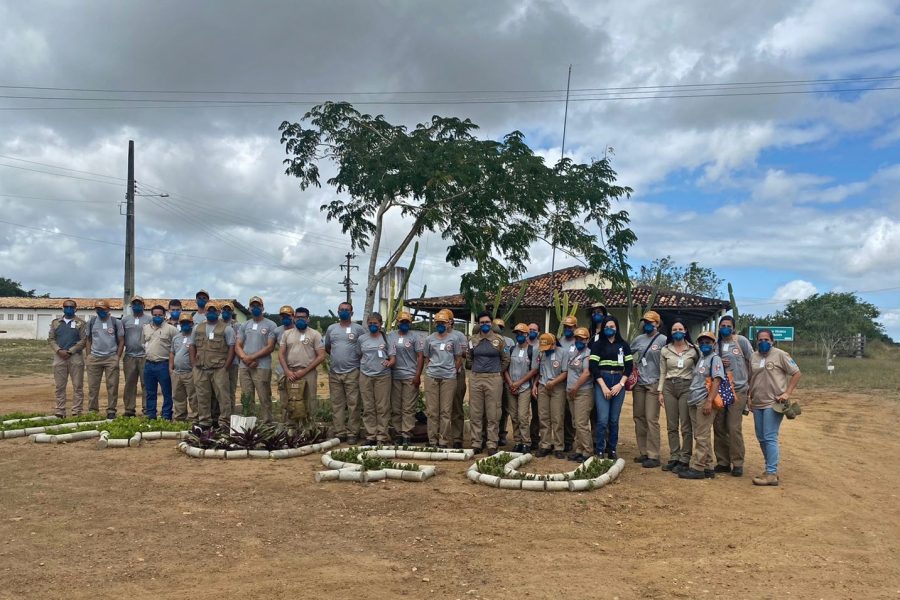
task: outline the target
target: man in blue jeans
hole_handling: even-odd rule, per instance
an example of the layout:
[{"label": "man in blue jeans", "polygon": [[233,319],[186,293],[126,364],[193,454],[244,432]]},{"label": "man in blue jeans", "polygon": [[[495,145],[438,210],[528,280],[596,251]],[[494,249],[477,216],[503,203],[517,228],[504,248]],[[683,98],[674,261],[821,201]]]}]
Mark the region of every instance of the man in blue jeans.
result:
[{"label": "man in blue jeans", "polygon": [[179,332],[176,328],[166,321],[164,307],[156,304],[151,311],[152,315],[150,323],[144,326],[143,335],[145,355],[144,376],[146,399],[146,416],[150,419],[157,419],[157,387],[161,387],[163,396],[162,417],[167,420],[173,420],[173,410],[172,385],[169,369],[169,358],[172,348],[173,341]]}]

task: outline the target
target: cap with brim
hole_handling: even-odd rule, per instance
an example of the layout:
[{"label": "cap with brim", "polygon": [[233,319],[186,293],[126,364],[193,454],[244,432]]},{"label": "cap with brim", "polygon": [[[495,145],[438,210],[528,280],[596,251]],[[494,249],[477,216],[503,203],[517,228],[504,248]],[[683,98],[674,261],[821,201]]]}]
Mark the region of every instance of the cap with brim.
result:
[{"label": "cap with brim", "polygon": [[585,339],[590,338],[590,333],[588,329],[584,327],[580,327],[574,330],[574,336],[577,338],[581,338]]},{"label": "cap with brim", "polygon": [[591,304],[589,308],[592,311],[596,309],[603,309],[605,312],[607,309],[606,305],[600,302],[596,302],[592,304]]},{"label": "cap with brim", "polygon": [[283,305],[279,310],[279,315],[283,315],[286,314],[292,316],[294,313],[294,308],[289,305]]},{"label": "cap with brim", "polygon": [[254,297],[251,297],[247,305],[251,305],[255,302],[261,304],[259,305],[264,305],[264,303],[261,297],[257,296],[252,296]]},{"label": "cap with brim", "polygon": [[499,318],[495,318],[492,323],[494,325],[503,328],[505,328],[505,323],[503,319]]},{"label": "cap with brim", "polygon": [[110,310],[110,303],[106,300],[99,300],[95,305],[96,308],[100,308],[108,310]]},{"label": "cap with brim", "polygon": [[412,316],[409,312],[403,311],[398,314],[397,320],[398,322],[403,321],[412,321]]},{"label": "cap with brim", "polygon": [[517,333],[522,333],[527,335],[529,331],[528,326],[524,323],[517,323],[514,328],[513,331]]},{"label": "cap with brim", "polygon": [[158,309],[164,311],[165,313],[165,307],[159,304],[155,304],[151,309],[151,312]]},{"label": "cap with brim", "polygon": [[450,322],[448,315],[444,311],[440,311],[434,315],[434,321],[437,323],[444,323],[446,324]]},{"label": "cap with brim", "polygon": [[218,311],[219,309],[218,305],[211,301],[206,304],[206,305],[203,310],[207,312],[211,310],[215,310]]},{"label": "cap with brim", "polygon": [[448,321],[453,321],[454,319],[454,314],[452,310],[446,308],[441,310],[443,311],[447,317]]},{"label": "cap with brim", "polygon": [[134,295],[131,300],[131,303],[135,303],[137,302],[143,305],[145,303],[144,299],[140,296],[138,295]]},{"label": "cap with brim", "polygon": [[193,320],[192,316],[190,314],[186,313],[182,313],[179,317],[179,323],[186,322],[192,322]]},{"label": "cap with brim", "polygon": [[539,336],[539,349],[542,351],[548,350],[556,346],[556,339],[554,335],[549,333],[545,333]]},{"label": "cap with brim", "polygon": [[795,401],[789,402],[789,404],[784,411],[784,415],[789,419],[793,419],[802,413],[800,405]]},{"label": "cap with brim", "polygon": [[578,319],[573,316],[567,316],[563,321],[564,326],[577,327],[578,323],[577,320]]},{"label": "cap with brim", "polygon": [[643,315],[641,320],[654,323],[658,326],[661,322],[660,315],[655,311],[646,311]]},{"label": "cap with brim", "polygon": [[207,296],[207,298],[209,298],[209,294],[206,290],[202,289],[200,289],[200,290],[196,292],[195,297],[202,295],[200,294]]},{"label": "cap with brim", "polygon": [[717,338],[716,339],[716,334],[710,331],[703,331],[698,337],[697,339],[698,343],[701,338],[706,337],[710,339],[711,341],[715,341]]},{"label": "cap with brim", "polygon": [[[233,312],[233,306],[229,303],[224,303],[221,308],[223,309],[221,310],[232,310]],[[208,304],[207,307],[209,306]]]}]

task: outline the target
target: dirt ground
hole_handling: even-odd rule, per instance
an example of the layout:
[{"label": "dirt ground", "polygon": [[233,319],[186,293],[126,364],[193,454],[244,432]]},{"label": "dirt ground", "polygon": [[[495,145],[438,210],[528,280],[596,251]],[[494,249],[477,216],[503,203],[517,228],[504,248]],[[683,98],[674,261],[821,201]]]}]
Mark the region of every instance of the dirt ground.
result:
[{"label": "dirt ground", "polygon": [[[351,597],[460,598],[895,598],[900,596],[900,470],[893,461],[898,455],[898,399],[802,390],[803,416],[782,426],[782,486],[753,488],[749,476],[691,482],[630,462],[636,453],[629,400],[622,415],[620,453],[629,463],[615,484],[587,493],[534,493],[493,489],[468,482],[463,473],[470,463],[438,464],[438,476],[424,483],[382,482],[365,485],[338,482],[315,484],[312,474],[321,468],[318,455],[282,461],[212,461],[191,459],[175,451],[171,442],[148,442],[142,448],[98,451],[90,441],[66,445],[37,445],[18,438],[0,443],[0,598],[347,598]],[[31,376],[0,380],[0,414],[16,410],[51,410],[51,378]],[[749,416],[745,422],[748,476],[763,470]],[[534,469],[546,472],[573,468],[571,463],[542,458]]]}]

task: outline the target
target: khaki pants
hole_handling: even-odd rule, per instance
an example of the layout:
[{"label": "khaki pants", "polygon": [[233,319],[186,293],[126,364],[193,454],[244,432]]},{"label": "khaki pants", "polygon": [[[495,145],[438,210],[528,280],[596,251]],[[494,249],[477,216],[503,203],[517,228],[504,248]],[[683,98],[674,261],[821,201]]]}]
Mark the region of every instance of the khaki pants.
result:
[{"label": "khaki pants", "polygon": [[687,401],[690,395],[690,381],[686,379],[676,381],[668,379],[664,383],[664,404],[667,423],[667,434],[670,453],[670,460],[676,460],[686,464],[690,463],[693,442],[692,425],[688,409]]},{"label": "khaki pants", "polygon": [[[317,395],[317,370],[315,368],[300,380],[306,382],[304,393],[304,399],[311,422],[315,422],[319,407]],[[281,417],[284,423],[298,425],[297,423],[289,420],[288,413],[288,397],[287,386],[291,383],[285,375],[278,378],[279,399],[282,412]],[[290,370],[299,370],[306,367],[298,366],[292,366]]]},{"label": "khaki pants", "polygon": [[[239,378],[239,367],[236,365],[230,365],[227,370],[228,373],[229,395],[232,407],[234,407],[237,401],[237,393]],[[251,406],[253,403],[253,393],[252,388],[247,391],[251,394],[250,399]]]},{"label": "khaki pants", "polygon": [[415,415],[418,398],[419,390],[418,386],[414,386],[411,379],[402,380],[398,379],[392,379],[391,407],[391,424],[394,429],[402,435],[408,437],[412,435],[412,430],[415,426]]},{"label": "khaki pants", "polygon": [[540,447],[546,450],[553,448],[557,451],[564,451],[564,419],[566,402],[565,389],[565,383],[555,385],[553,390],[549,391],[545,385],[540,385],[538,397],[538,408],[540,417]]},{"label": "khaki pants", "polygon": [[[499,423],[503,393],[503,381],[500,373],[473,373],[469,393],[469,414],[471,427],[473,447],[482,447],[482,440],[486,441],[486,447],[490,449],[496,449],[498,445]],[[486,429],[482,427],[486,421]]]},{"label": "khaki pants", "polygon": [[454,395],[451,410],[451,426],[450,435],[453,443],[461,444],[463,440],[464,427],[465,417],[463,408],[465,395],[467,391],[466,371],[463,367],[459,372],[456,379]]},{"label": "khaki pants", "polygon": [[171,377],[173,393],[173,419],[176,421],[184,421],[191,420],[196,422],[198,418],[198,408],[197,401],[193,379],[193,373],[189,371],[184,373],[172,372]]},{"label": "khaki pants", "polygon": [[575,429],[573,417],[568,401],[565,405],[564,422],[564,444],[565,448],[570,448],[573,446],[575,438]]},{"label": "khaki pants", "polygon": [[230,418],[233,411],[233,404],[230,400],[229,385],[229,375],[226,368],[206,369],[194,368],[193,375],[195,390],[198,406],[198,420],[200,425],[205,427],[213,425],[212,408],[213,394],[218,401],[219,413],[218,422],[221,427],[230,427]]},{"label": "khaki pants", "polygon": [[107,394],[107,413],[115,413],[118,399],[118,390],[120,369],[118,356],[114,353],[112,356],[104,357],[91,356],[86,364],[89,393],[89,400],[88,411],[93,412],[99,412],[99,394],[101,379],[105,374]]},{"label": "khaki pants", "polygon": [[747,391],[739,392],[735,391],[735,403],[725,410],[718,410],[714,422],[714,448],[717,464],[723,466],[743,467],[745,451],[742,429],[743,412],[747,402]]},{"label": "khaki pants", "polygon": [[[243,396],[255,390],[256,395],[259,399],[260,406],[260,410],[258,414],[259,421],[263,423],[271,423],[273,419],[272,413],[271,392],[271,369],[259,368],[240,367],[238,370],[238,375]],[[255,411],[255,404],[251,394],[249,405],[252,411]]]},{"label": "khaki pants", "polygon": [[360,372],[359,379],[360,394],[362,402],[363,422],[367,439],[375,439],[379,442],[389,442],[388,428],[390,423],[391,401],[392,381],[390,373],[372,378]]},{"label": "khaki pants", "polygon": [[80,415],[82,411],[84,398],[83,391],[84,374],[85,368],[83,355],[79,353],[64,359],[55,354],[52,366],[55,385],[55,414],[66,416],[67,395],[66,390],[68,381],[71,377],[73,389],[72,415]]},{"label": "khaki pants", "polygon": [[533,445],[540,440],[540,433],[541,429],[540,424],[540,419],[537,398],[531,396],[531,414],[530,433],[532,444]]},{"label": "khaki pants", "polygon": [[660,456],[660,431],[659,420],[660,408],[658,400],[657,383],[650,385],[636,385],[632,391],[633,405],[633,416],[639,455],[658,460]]},{"label": "khaki pants", "polygon": [[568,404],[575,430],[575,437],[573,446],[574,452],[586,456],[593,455],[593,443],[591,421],[591,412],[594,404],[593,397],[593,384],[589,382],[588,385],[584,386],[576,392],[574,400],[569,400]]},{"label": "khaki pants", "polygon": [[713,468],[714,461],[710,444],[711,428],[717,412],[714,408],[710,415],[704,415],[702,409],[704,402],[698,405],[689,406],[689,411],[693,434],[694,444],[694,451],[691,458],[690,464],[690,468],[700,471],[709,470]]},{"label": "khaki pants", "polygon": [[530,386],[527,390],[521,391],[517,394],[510,393],[512,400],[508,407],[510,417],[513,436],[516,444],[522,443],[527,445],[531,443],[530,427],[531,419],[531,390]]},{"label": "khaki pants", "polygon": [[334,434],[338,436],[358,436],[361,428],[359,380],[360,371],[356,369],[348,373],[339,374],[329,371],[329,382],[333,413],[333,420]]},{"label": "khaki pants", "polygon": [[451,434],[451,417],[452,407],[455,402],[455,396],[458,379],[437,379],[425,376],[425,395],[428,439],[431,445],[446,446],[450,440]]},{"label": "khaki pants", "polygon": [[136,412],[136,398],[138,383],[140,383],[142,403],[142,414],[146,414],[146,398],[143,371],[144,373],[145,357],[132,357],[124,354],[122,365],[124,380],[123,398],[124,412],[124,416],[135,416]]}]

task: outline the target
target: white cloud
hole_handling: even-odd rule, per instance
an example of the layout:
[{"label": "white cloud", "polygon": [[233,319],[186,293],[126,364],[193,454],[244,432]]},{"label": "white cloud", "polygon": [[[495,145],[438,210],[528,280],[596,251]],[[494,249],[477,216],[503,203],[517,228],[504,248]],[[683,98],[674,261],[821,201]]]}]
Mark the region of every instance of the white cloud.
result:
[{"label": "white cloud", "polygon": [[810,282],[803,280],[794,280],[784,284],[775,290],[772,300],[780,304],[786,303],[792,300],[803,300],[817,293],[817,289],[815,285]]}]

